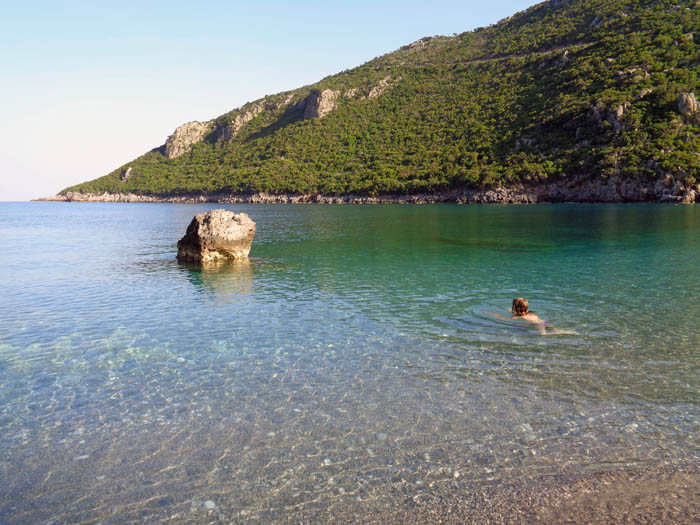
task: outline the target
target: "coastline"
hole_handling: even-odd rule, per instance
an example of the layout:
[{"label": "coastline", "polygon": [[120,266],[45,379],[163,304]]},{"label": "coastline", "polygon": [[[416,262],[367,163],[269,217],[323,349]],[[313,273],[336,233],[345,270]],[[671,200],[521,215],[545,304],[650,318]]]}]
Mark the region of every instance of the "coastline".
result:
[{"label": "coastline", "polygon": [[244,203],[267,204],[436,204],[440,203],[455,204],[525,204],[570,202],[579,203],[651,202],[693,204],[700,201],[700,185],[690,185],[667,174],[664,178],[649,181],[614,177],[603,179],[578,178],[530,185],[518,184],[512,186],[486,189],[459,189],[437,192],[405,195],[401,194],[365,195],[354,194],[328,195],[313,193],[282,193],[276,194],[263,192],[245,193],[216,192],[183,194],[184,195],[121,193],[91,193],[69,192],[49,197],[34,199],[35,201],[161,203],[224,203],[231,204]]}]

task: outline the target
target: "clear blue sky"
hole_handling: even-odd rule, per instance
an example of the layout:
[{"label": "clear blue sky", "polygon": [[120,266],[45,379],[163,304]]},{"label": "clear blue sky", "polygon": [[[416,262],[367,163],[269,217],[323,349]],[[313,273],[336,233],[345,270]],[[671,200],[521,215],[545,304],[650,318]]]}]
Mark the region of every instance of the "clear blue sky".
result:
[{"label": "clear blue sky", "polygon": [[432,2],[365,0],[326,2],[238,1],[63,1],[5,2],[0,19],[0,200],[24,200],[54,194],[66,186],[101,176],[163,142],[178,125],[191,120],[207,120],[257,98],[315,82],[328,75],[350,68],[425,36],[458,33],[494,23],[534,4],[536,0],[492,0],[488,2],[437,0]]}]

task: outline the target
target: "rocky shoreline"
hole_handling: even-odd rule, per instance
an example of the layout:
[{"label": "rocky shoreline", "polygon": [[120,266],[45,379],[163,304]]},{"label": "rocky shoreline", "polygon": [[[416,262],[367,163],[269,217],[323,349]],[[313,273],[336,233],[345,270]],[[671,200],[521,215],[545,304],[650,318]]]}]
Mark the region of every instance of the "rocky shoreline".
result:
[{"label": "rocky shoreline", "polygon": [[487,189],[460,189],[438,192],[407,195],[391,194],[373,196],[352,194],[338,195],[287,193],[276,194],[260,192],[252,193],[208,193],[177,195],[148,195],[133,193],[86,193],[70,192],[35,200],[40,201],[92,202],[205,203],[310,204],[426,204],[444,203],[467,204],[521,204],[579,202],[659,202],[692,204],[700,201],[700,184],[691,185],[670,175],[653,180],[625,179],[614,177],[603,179],[576,178],[553,182],[528,185],[518,184],[512,186]]}]

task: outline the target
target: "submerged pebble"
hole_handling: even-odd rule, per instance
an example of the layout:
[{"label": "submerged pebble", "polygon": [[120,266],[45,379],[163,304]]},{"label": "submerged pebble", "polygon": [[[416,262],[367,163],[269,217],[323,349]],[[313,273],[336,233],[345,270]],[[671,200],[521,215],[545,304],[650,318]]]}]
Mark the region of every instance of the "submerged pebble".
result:
[{"label": "submerged pebble", "polygon": [[[131,490],[132,471],[119,460],[132,457],[144,459],[157,450],[149,464],[175,467],[149,477],[173,496],[159,495],[153,501],[180,513],[193,509],[192,521],[243,516],[281,516],[318,498],[323,505],[332,492],[369,500],[394,490],[394,481],[423,491],[431,481],[437,486],[464,485],[487,478],[524,479],[536,472],[556,472],[560,465],[587,465],[606,459],[628,461],[652,456],[661,447],[670,458],[692,451],[700,420],[682,406],[669,402],[700,392],[692,380],[693,332],[688,332],[689,343],[668,349],[665,358],[685,363],[674,368],[644,347],[656,335],[612,332],[616,319],[602,320],[603,328],[585,339],[586,348],[568,347],[564,339],[541,338],[548,348],[532,349],[530,337],[514,324],[490,333],[479,312],[501,303],[478,295],[462,304],[463,289],[454,287],[451,271],[436,288],[446,293],[445,300],[426,303],[426,316],[411,309],[395,320],[396,305],[383,286],[359,293],[352,278],[334,281],[339,293],[317,294],[304,278],[289,281],[286,272],[256,272],[256,294],[228,295],[225,287],[241,277],[239,273],[200,274],[166,263],[159,254],[146,262],[163,284],[161,322],[144,327],[128,304],[116,304],[103,331],[76,316],[75,328],[90,328],[87,335],[70,334],[69,317],[62,311],[54,331],[69,334],[51,348],[51,332],[19,337],[12,346],[1,344],[3,381],[0,389],[11,402],[0,409],[0,424],[8,451],[32,451],[28,454],[6,454],[6,465],[39,464],[43,456],[60,451],[56,467],[81,472],[111,499]],[[73,493],[49,490],[63,472],[57,470],[33,505],[48,515],[61,515]],[[214,500],[182,501],[195,484],[212,494],[226,494],[220,510]],[[32,359],[55,349],[53,380],[39,383],[48,359]],[[232,334],[214,347],[197,343],[200,333]],[[659,408],[651,418],[640,406],[621,403],[630,395],[646,395],[644,406]],[[402,273],[421,301],[422,263],[412,280],[410,271]],[[171,283],[188,306],[169,309]],[[137,295],[123,294],[117,278],[115,299],[138,300]],[[285,296],[293,306],[286,320],[279,309]],[[368,315],[347,321],[344,306]],[[373,314],[362,309],[363,292],[372,298]],[[566,324],[576,317],[563,308],[555,313]],[[12,486],[32,480],[36,474],[29,468]],[[126,507],[116,506],[111,519],[120,520]],[[444,333],[458,335],[453,342],[436,340]],[[603,303],[591,309],[618,314]],[[329,324],[316,322],[322,312],[327,313]],[[670,369],[677,378],[664,386]],[[620,346],[625,338],[633,342],[629,348]],[[22,374],[36,377],[25,385]],[[110,326],[126,326],[112,334]],[[24,348],[34,339],[43,343]],[[10,328],[18,324],[10,314]],[[69,456],[83,448],[84,455]]]}]

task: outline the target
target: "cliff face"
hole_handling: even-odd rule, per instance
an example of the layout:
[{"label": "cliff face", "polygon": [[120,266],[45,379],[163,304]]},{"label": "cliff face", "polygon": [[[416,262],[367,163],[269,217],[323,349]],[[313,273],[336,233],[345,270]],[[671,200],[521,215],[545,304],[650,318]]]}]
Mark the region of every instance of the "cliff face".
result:
[{"label": "cliff face", "polygon": [[[174,159],[190,151],[193,145],[203,141],[206,135],[211,131],[216,131],[218,140],[227,141],[235,137],[244,126],[265,112],[273,112],[290,105],[294,95],[289,93],[283,100],[266,100],[251,104],[240,110],[235,110],[227,121],[223,123],[212,121],[202,123],[197,121],[186,123],[178,127],[172,135],[168,137],[163,147],[164,155],[167,159]],[[323,117],[335,109],[341,95],[339,91],[327,89],[322,91],[312,90],[309,95],[297,102],[295,109],[303,111],[302,120],[309,120]],[[369,91],[369,98],[376,98],[382,94],[390,87],[387,77]],[[356,89],[345,98],[351,98],[356,94]]]},{"label": "cliff face", "polygon": [[180,125],[172,135],[168,137],[164,146],[165,153],[165,157],[169,159],[173,159],[178,157],[189,151],[192,145],[201,141],[204,136],[210,129],[210,123],[202,123],[195,121]]},{"label": "cliff face", "polygon": [[[670,178],[691,190],[700,178],[700,5],[696,0],[659,0],[638,3],[625,0],[548,0],[491,26],[452,36],[425,37],[388,54],[309,86],[255,100],[208,122],[191,122],[179,127],[162,146],[93,181],[68,188],[61,193],[154,195],[238,194],[323,195],[418,195],[524,187],[566,187],[570,181],[588,180],[586,188],[610,188],[609,180],[617,180],[623,200],[659,200],[666,197],[652,188]],[[631,188],[651,188],[646,197],[623,190],[629,179]],[[614,200],[610,189],[589,194],[601,200]],[[589,197],[570,194],[560,199],[585,200]]]},{"label": "cliff face", "polygon": [[328,89],[321,91],[315,90],[305,99],[303,120],[308,120],[316,118],[320,118],[326,115],[335,109],[337,101],[340,95],[339,91]]}]

